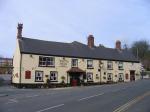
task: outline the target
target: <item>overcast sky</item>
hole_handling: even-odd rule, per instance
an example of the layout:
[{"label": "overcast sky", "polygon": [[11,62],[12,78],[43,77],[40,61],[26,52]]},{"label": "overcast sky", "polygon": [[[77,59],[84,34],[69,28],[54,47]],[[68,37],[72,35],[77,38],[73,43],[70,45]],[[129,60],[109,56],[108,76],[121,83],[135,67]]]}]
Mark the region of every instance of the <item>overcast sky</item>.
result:
[{"label": "overcast sky", "polygon": [[87,44],[87,37],[89,34],[93,34],[95,38],[95,44],[97,45],[102,44],[107,47],[114,47],[115,40],[121,40],[123,45],[125,43],[130,44],[134,41],[143,39],[150,40],[150,0],[0,0],[0,55],[7,57],[12,57],[15,49],[16,41],[17,23],[20,22],[24,24],[23,31],[23,37],[33,38],[52,41],[69,42],[76,41],[74,40]]}]

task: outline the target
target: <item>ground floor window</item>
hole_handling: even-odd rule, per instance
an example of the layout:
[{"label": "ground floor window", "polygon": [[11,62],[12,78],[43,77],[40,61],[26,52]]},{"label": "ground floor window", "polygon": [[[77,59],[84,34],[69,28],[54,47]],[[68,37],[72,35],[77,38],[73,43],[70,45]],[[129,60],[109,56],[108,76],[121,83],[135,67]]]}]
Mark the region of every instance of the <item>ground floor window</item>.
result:
[{"label": "ground floor window", "polygon": [[50,74],[50,81],[53,82],[57,82],[58,80],[58,72],[56,71],[51,71]]},{"label": "ground floor window", "polygon": [[35,81],[38,82],[43,82],[43,71],[35,71]]},{"label": "ground floor window", "polygon": [[88,72],[87,75],[87,80],[88,82],[93,81],[93,73],[92,72]]},{"label": "ground floor window", "polygon": [[112,78],[113,74],[112,73],[108,73],[107,75],[107,79],[108,81],[112,81],[113,79]]},{"label": "ground floor window", "polygon": [[124,77],[123,73],[119,73],[118,81],[119,80],[120,81],[124,81]]}]

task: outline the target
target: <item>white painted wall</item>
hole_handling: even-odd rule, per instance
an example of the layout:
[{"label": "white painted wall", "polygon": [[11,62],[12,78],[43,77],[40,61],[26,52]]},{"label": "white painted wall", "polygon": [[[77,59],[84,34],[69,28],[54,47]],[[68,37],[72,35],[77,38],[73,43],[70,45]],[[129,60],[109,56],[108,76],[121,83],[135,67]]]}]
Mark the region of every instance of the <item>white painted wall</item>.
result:
[{"label": "white painted wall", "polygon": [[13,67],[12,81],[14,83],[19,83],[19,80],[20,76],[19,78],[20,74],[19,76],[20,72],[20,56],[21,56],[19,47],[18,38],[16,42],[16,47],[15,52],[13,58],[13,65],[14,69]]},{"label": "white painted wall", "polygon": [[[42,82],[43,83],[46,83],[46,79],[47,79],[45,76],[46,75],[50,76],[50,71],[57,71],[58,73],[58,82],[59,84],[62,80],[61,79],[62,76],[66,77],[65,80],[66,78],[65,82],[67,82],[67,71],[71,68],[71,60],[72,58],[65,57],[65,60],[68,62],[66,67],[64,67],[60,66],[60,60],[64,60],[63,59],[62,57],[55,57],[55,68],[51,67],[40,67],[38,66],[39,62],[39,55],[32,55],[32,56],[29,54],[23,54],[22,57],[22,62],[21,73],[22,77],[21,79],[21,83],[41,83],[41,82],[36,82],[35,81],[35,71],[38,70],[42,71],[44,72],[44,82]],[[128,79],[125,79],[125,74],[127,73],[130,75],[130,70],[135,70],[136,74],[140,74],[140,64],[138,63],[136,63],[124,62],[124,70],[118,70],[118,61],[113,61],[113,70],[107,70],[107,62],[106,60],[102,60],[103,66],[101,70],[101,73],[97,70],[99,69],[99,60],[93,60],[94,68],[95,69],[87,69],[87,59],[84,59],[78,58],[78,67],[81,69],[86,71],[87,72],[93,72],[93,81],[96,82],[100,82],[100,78],[98,79],[97,80],[96,75],[97,73],[99,77],[101,75],[101,81],[103,82],[107,82],[107,75],[108,73],[112,73],[113,75],[113,81],[116,82],[118,81],[118,75],[119,73],[123,73],[124,75],[124,79],[126,82],[130,81],[130,76],[129,77]],[[18,72],[19,73],[18,69],[19,67],[19,62],[20,56],[18,46],[14,56],[14,74]],[[25,71],[27,71],[27,70],[31,71],[31,79],[25,79]],[[14,77],[13,76],[13,81],[14,83],[18,83],[18,78]],[[140,78],[140,75],[138,76],[136,76],[136,80]],[[68,81],[69,83],[70,81],[68,79]],[[106,77],[106,79],[103,78]]]}]

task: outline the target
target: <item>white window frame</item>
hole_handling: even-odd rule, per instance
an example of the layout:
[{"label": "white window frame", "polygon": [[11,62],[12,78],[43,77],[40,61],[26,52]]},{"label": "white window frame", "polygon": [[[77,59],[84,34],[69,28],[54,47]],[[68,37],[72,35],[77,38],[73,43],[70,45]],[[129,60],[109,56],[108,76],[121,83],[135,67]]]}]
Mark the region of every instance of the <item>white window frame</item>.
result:
[{"label": "white window frame", "polygon": [[50,81],[53,82],[57,82],[58,80],[58,72],[56,71],[50,71]]},{"label": "white window frame", "polygon": [[[111,73],[107,73],[107,81],[113,81],[113,74]],[[110,76],[110,77],[109,78],[109,76]]]},{"label": "white window frame", "polygon": [[93,73],[91,72],[87,72],[87,82],[93,82]]},{"label": "white window frame", "polygon": [[87,62],[87,68],[93,68],[93,60],[92,59],[88,59]]},{"label": "white window frame", "polygon": [[118,81],[124,81],[124,74],[123,73],[119,73],[118,76]]},{"label": "white window frame", "polygon": [[118,64],[118,68],[119,70],[123,70],[123,62],[119,62]]},{"label": "white window frame", "polygon": [[35,82],[43,82],[43,78],[44,72],[42,71],[35,71]]},{"label": "white window frame", "polygon": [[[72,67],[78,67],[78,59],[72,59],[71,64]],[[75,60],[75,64],[74,62]]]},{"label": "white window frame", "polygon": [[42,67],[54,67],[55,65],[55,58],[53,57],[51,57],[39,56],[39,66]]},{"label": "white window frame", "polygon": [[113,62],[111,61],[107,61],[107,68],[108,70],[112,70],[113,68]]}]

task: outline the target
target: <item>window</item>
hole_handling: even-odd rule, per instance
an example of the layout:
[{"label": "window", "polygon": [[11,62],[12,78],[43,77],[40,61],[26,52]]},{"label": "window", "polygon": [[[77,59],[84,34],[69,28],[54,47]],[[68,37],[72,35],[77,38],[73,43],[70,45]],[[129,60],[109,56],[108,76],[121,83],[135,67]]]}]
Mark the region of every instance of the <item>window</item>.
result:
[{"label": "window", "polygon": [[93,68],[93,60],[87,60],[87,68]]},{"label": "window", "polygon": [[25,71],[25,79],[31,79],[31,71]]},{"label": "window", "polygon": [[36,71],[35,74],[35,81],[38,82],[43,82],[43,71]]},{"label": "window", "polygon": [[78,67],[78,59],[72,59],[72,67]]},{"label": "window", "polygon": [[112,81],[113,80],[112,77],[112,73],[108,73],[107,75],[107,79],[108,81]]},{"label": "window", "polygon": [[123,62],[119,62],[118,64],[118,68],[119,70],[123,70]]},{"label": "window", "polygon": [[55,65],[55,58],[53,57],[46,57],[40,56],[39,59],[39,66],[44,67],[52,66],[53,68]]},{"label": "window", "polygon": [[58,72],[56,71],[51,71],[50,74],[50,81],[54,82],[58,81]]},{"label": "window", "polygon": [[87,74],[87,80],[88,82],[93,81],[93,73],[89,72]]},{"label": "window", "polygon": [[107,68],[108,70],[112,70],[113,69],[113,65],[112,61],[108,61],[107,64]]},{"label": "window", "polygon": [[119,79],[119,81],[123,81],[124,79],[123,73],[119,73],[118,81]]}]

